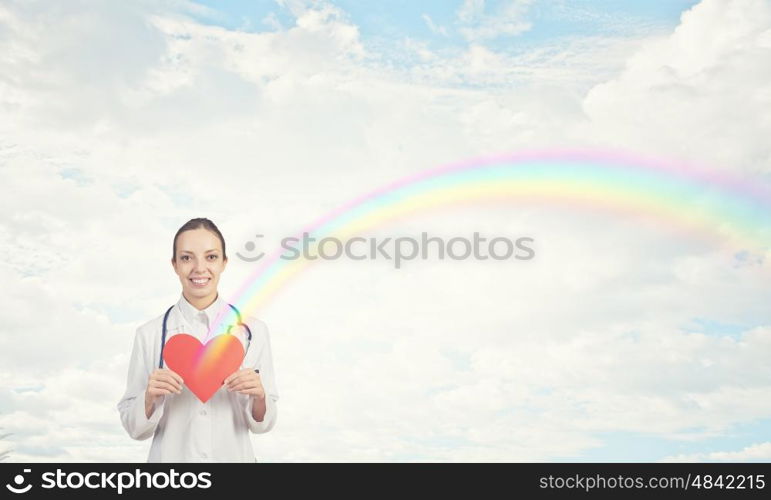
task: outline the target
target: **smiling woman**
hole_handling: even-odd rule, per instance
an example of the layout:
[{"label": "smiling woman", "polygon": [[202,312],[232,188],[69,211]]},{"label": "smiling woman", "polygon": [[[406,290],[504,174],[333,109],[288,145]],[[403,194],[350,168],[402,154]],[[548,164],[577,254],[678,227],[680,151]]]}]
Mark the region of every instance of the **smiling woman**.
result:
[{"label": "smiling woman", "polygon": [[[177,303],[163,314],[139,327],[136,333],[129,369],[126,392],[118,405],[123,426],[133,439],[143,440],[153,436],[148,462],[198,462],[221,461],[232,462],[255,461],[249,433],[265,433],[272,429],[276,421],[278,393],[276,387],[268,331],[263,322],[251,316],[241,317],[239,311],[221,298],[217,289],[220,276],[226,266],[225,240],[216,225],[208,219],[198,218],[187,222],[178,230],[174,238],[171,263],[182,285],[182,295]],[[219,363],[207,340],[220,335],[233,335],[243,344],[245,353],[241,368],[213,382],[220,387],[213,395],[202,400],[186,382],[192,383],[208,373],[217,373],[223,370],[212,370],[211,363]],[[200,349],[182,374],[164,367],[163,349],[168,337],[185,334],[196,338]],[[235,311],[237,323],[223,332],[210,332],[213,320],[222,311]],[[209,364],[204,370],[194,362],[202,353]]]},{"label": "smiling woman", "polygon": [[208,219],[201,218],[190,220],[178,230],[173,243],[172,265],[179,278],[183,288],[183,294],[191,304],[202,310],[212,303],[217,295],[217,287],[220,275],[227,263],[224,238],[218,228]]}]

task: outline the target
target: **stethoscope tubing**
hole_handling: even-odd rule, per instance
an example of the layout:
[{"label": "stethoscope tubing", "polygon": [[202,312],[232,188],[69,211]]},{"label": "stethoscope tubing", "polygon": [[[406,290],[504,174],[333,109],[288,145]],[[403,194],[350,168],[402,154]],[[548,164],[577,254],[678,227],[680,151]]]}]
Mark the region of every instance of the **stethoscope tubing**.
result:
[{"label": "stethoscope tubing", "polygon": [[[165,312],[163,320],[162,331],[161,348],[159,360],[159,368],[163,368],[163,350],[164,350],[167,333],[167,320],[170,313],[174,306],[173,304],[169,309]],[[247,345],[247,352],[252,339],[252,334],[250,328],[246,324],[242,322],[240,311],[234,306],[232,304],[228,304],[235,312],[237,316],[238,320],[238,324],[246,328],[248,336]],[[254,370],[258,373],[259,373],[259,370]]]}]

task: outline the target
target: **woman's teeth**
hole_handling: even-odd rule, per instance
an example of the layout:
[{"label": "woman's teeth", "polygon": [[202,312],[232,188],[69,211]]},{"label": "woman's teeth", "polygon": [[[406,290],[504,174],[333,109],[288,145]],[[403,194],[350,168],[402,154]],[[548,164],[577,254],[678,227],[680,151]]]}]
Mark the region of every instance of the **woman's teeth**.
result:
[{"label": "woman's teeth", "polygon": [[198,279],[194,278],[190,280],[193,281],[194,284],[202,285],[207,283],[210,279],[211,278],[204,278]]}]

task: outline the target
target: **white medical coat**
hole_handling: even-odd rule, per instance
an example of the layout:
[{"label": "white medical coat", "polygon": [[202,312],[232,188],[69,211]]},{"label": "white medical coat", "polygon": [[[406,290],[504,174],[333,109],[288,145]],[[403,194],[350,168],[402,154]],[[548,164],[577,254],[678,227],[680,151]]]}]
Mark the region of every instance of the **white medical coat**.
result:
[{"label": "white medical coat", "polygon": [[[266,394],[266,414],[260,423],[252,417],[252,396],[227,391],[224,385],[205,403],[200,402],[194,394],[183,385],[182,393],[161,396],[155,404],[150,418],[146,418],[144,400],[149,375],[159,366],[163,314],[137,328],[129,366],[126,391],[117,406],[125,429],[134,440],[145,440],[153,436],[148,462],[256,462],[249,433],[259,434],[270,431],[276,423],[278,393],[275,380],[268,330],[265,324],[259,319],[246,315],[242,319],[251,329],[252,339],[241,368],[257,368]],[[220,296],[206,309],[199,311],[182,294],[171,311],[167,323],[167,340],[176,333],[187,333],[204,342],[210,324],[222,309],[230,310],[230,306]],[[238,336],[246,348],[247,340]]]}]

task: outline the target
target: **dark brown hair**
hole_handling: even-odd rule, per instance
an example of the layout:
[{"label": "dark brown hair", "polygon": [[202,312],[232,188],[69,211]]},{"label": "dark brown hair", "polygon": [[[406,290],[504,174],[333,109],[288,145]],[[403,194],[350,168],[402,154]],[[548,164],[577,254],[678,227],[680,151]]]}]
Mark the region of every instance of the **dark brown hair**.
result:
[{"label": "dark brown hair", "polygon": [[195,218],[190,220],[180,227],[174,238],[173,245],[173,250],[172,261],[176,261],[176,246],[177,240],[180,234],[185,231],[203,228],[215,234],[221,242],[223,254],[223,260],[227,259],[225,248],[225,241],[220,231],[212,221],[206,218]]}]

